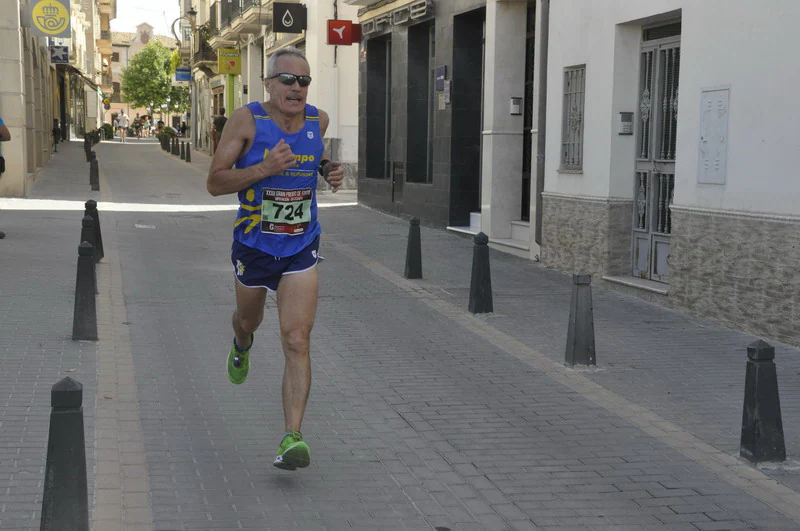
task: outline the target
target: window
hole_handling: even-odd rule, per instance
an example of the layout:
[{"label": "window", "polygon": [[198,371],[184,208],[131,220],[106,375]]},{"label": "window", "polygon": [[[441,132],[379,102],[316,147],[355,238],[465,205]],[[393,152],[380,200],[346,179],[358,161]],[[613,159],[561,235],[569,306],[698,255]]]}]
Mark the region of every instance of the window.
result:
[{"label": "window", "polygon": [[113,52],[112,55],[112,59],[111,57],[112,62],[119,62],[119,52]]},{"label": "window", "polygon": [[113,103],[121,103],[120,84],[119,82],[113,82],[113,93],[111,97],[111,99]]},{"label": "window", "polygon": [[409,41],[408,52],[408,119],[407,124],[408,136],[407,140],[406,173],[408,182],[425,183],[432,183],[433,153],[433,119],[434,111],[433,102],[435,97],[434,86],[434,23],[424,23],[409,27],[408,36]]},{"label": "window", "polygon": [[565,68],[564,79],[564,88],[562,132],[561,170],[582,170],[583,126],[584,119],[585,65]]}]

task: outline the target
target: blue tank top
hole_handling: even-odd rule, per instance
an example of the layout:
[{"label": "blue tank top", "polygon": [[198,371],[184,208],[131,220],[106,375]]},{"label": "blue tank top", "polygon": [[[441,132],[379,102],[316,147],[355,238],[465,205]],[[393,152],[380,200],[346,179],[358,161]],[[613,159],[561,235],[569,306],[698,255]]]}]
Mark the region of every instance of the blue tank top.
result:
[{"label": "blue tank top", "polygon": [[259,102],[251,102],[247,106],[255,118],[256,132],[252,146],[236,163],[235,168],[245,168],[263,161],[271,149],[282,139],[289,145],[297,161],[297,165],[277,175],[266,177],[238,193],[240,205],[234,227],[233,236],[236,241],[274,256],[285,257],[297,254],[312,242],[322,232],[317,217],[316,187],[318,166],[324,150],[320,127],[318,110],[309,104],[305,107],[305,126],[297,133],[289,134],[281,130],[272,120]]}]

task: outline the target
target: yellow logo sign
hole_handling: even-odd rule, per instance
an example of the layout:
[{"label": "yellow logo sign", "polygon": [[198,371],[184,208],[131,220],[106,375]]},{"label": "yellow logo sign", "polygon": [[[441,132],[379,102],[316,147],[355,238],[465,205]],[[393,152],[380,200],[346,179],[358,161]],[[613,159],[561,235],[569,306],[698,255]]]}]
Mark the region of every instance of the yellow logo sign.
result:
[{"label": "yellow logo sign", "polygon": [[218,68],[219,74],[228,74],[237,75],[241,74],[240,50],[233,48],[223,48],[217,50],[218,62]]},{"label": "yellow logo sign", "polygon": [[32,10],[32,17],[35,27],[44,34],[50,36],[57,36],[64,32],[69,26],[69,12],[65,6],[57,0],[42,0],[35,4]]},{"label": "yellow logo sign", "polygon": [[107,105],[111,103],[111,102],[110,98],[104,98],[103,101],[103,103]]}]

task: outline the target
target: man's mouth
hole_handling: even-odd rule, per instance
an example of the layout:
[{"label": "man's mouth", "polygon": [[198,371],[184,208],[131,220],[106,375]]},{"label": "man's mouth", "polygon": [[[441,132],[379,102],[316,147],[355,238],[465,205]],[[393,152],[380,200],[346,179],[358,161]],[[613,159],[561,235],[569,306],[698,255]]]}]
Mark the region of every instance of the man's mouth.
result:
[{"label": "man's mouth", "polygon": [[298,102],[296,103],[302,102],[302,99],[300,98],[287,97],[287,101],[290,102]]}]

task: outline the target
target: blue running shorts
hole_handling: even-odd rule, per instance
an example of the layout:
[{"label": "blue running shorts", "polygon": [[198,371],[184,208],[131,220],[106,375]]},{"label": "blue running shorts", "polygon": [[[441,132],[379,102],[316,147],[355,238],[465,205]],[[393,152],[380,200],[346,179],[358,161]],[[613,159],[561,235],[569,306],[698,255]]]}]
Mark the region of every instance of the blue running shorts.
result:
[{"label": "blue running shorts", "polygon": [[276,257],[245,245],[235,240],[233,241],[231,258],[236,279],[244,286],[253,288],[260,287],[276,291],[279,282],[283,275],[294,274],[309,270],[316,266],[320,259],[318,252],[320,240],[318,236],[314,241],[297,254],[286,257]]}]

